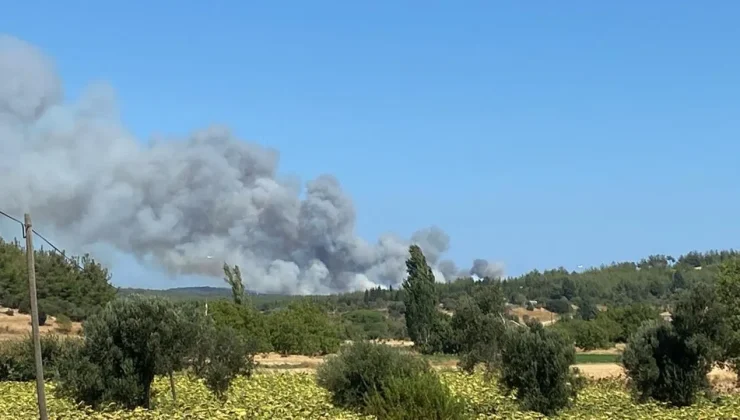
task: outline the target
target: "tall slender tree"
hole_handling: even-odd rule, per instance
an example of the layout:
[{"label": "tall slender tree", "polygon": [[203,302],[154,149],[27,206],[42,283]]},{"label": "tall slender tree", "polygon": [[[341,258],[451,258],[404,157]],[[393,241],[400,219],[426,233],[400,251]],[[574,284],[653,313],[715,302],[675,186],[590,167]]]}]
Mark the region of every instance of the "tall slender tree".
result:
[{"label": "tall slender tree", "polygon": [[433,327],[435,321],[437,300],[436,296],[434,275],[423,254],[421,248],[417,245],[411,245],[409,249],[409,257],[406,262],[408,277],[403,283],[405,310],[405,318],[409,336],[416,346],[424,349],[429,346]]},{"label": "tall slender tree", "polygon": [[223,269],[226,277],[224,278],[225,282],[231,286],[233,299],[235,304],[240,305],[244,303],[244,299],[245,293],[239,266],[235,265],[233,269],[226,263],[224,263]]}]

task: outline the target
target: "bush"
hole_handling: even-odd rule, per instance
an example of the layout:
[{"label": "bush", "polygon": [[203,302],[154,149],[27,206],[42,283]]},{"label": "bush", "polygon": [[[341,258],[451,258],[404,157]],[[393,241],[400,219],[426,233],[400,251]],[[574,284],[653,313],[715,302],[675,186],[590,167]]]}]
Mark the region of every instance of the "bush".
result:
[{"label": "bush", "polygon": [[634,305],[612,308],[597,315],[597,320],[604,318],[612,320],[619,325],[619,330],[612,340],[616,342],[626,343],[629,338],[639,329],[642,324],[648,321],[657,321],[661,320],[658,310],[655,308],[645,304],[632,304]]},{"label": "bush", "polygon": [[81,346],[66,353],[59,367],[59,378],[57,390],[59,394],[94,407],[110,402],[128,408],[140,406],[148,408],[150,404],[152,382],[156,373],[160,373],[180,364],[178,360],[172,360],[183,356],[181,351],[192,339],[190,323],[186,321],[191,314],[178,313],[171,301],[161,298],[133,295],[126,298],[112,301],[98,314],[89,318],[84,326],[84,341]]},{"label": "bush", "polygon": [[194,374],[203,379],[206,386],[220,399],[225,400],[232,381],[238,375],[251,376],[254,366],[254,348],[250,348],[248,342],[234,329],[227,327],[207,328],[200,336],[194,346],[193,369]]},{"label": "bush", "polygon": [[[36,376],[35,365],[35,353],[33,341],[29,333],[23,340],[2,342],[0,349],[0,381],[17,381],[22,382],[35,380]],[[51,379],[55,377],[57,364],[66,348],[75,343],[70,339],[66,339],[53,335],[43,335],[40,337],[42,360],[45,379]]]},{"label": "bush", "polygon": [[571,372],[570,367],[575,361],[575,350],[557,330],[547,329],[538,323],[533,323],[524,328],[509,328],[504,335],[502,345],[500,375],[503,388],[516,391],[517,400],[522,409],[537,411],[546,415],[551,415],[570,404],[575,398],[582,382]]},{"label": "bush", "polygon": [[418,419],[441,420],[455,420],[464,418],[464,404],[457,398],[452,395],[448,387],[442,383],[434,372],[427,372],[411,377],[392,377],[384,384],[383,393],[373,392],[365,399],[366,413],[379,419],[394,420],[414,420]]},{"label": "bush", "polygon": [[459,309],[454,315],[452,321],[452,328],[456,333],[457,345],[460,358],[460,367],[467,372],[472,372],[476,365],[480,363],[485,363],[490,367],[496,363],[498,354],[500,337],[504,331],[504,326],[499,314],[492,313],[484,314],[481,308],[472,298],[462,298]]},{"label": "bush", "polygon": [[61,333],[67,334],[72,331],[72,321],[65,315],[61,314],[56,317],[56,323],[57,325],[56,330]]},{"label": "bush", "polygon": [[271,343],[274,350],[284,355],[291,354],[297,354],[313,356],[334,353],[338,350],[341,343],[339,325],[333,321],[323,309],[314,303],[307,301],[299,301],[290,304],[288,308],[279,311],[270,316],[269,323]]},{"label": "bush", "polygon": [[572,309],[568,300],[564,297],[558,299],[551,299],[547,301],[545,307],[548,311],[559,314],[565,314],[570,313],[571,309]]},{"label": "bush", "polygon": [[639,401],[646,401],[651,398],[678,406],[688,406],[695,402],[697,392],[710,389],[707,375],[720,356],[723,342],[727,335],[723,306],[719,304],[714,290],[706,286],[700,286],[681,295],[675,309],[672,322],[652,321],[646,323],[631,337],[622,357],[622,361],[628,376],[630,387]]},{"label": "bush", "polygon": [[267,321],[267,317],[258,311],[250,307],[242,305],[238,305],[230,301],[220,300],[222,301],[215,301],[209,304],[209,314],[213,319],[217,326],[231,328],[243,336],[250,347],[259,353],[265,353],[273,350],[270,340],[270,336]]},{"label": "bush", "polygon": [[558,322],[554,327],[559,330],[578,347],[586,351],[591,350],[611,347],[611,343],[608,331],[604,329],[600,323],[596,321],[586,321],[578,319],[579,320],[569,320]]},{"label": "bush", "polygon": [[415,377],[432,370],[426,361],[408,353],[403,353],[396,349],[385,345],[365,342],[358,342],[342,347],[337,355],[330,356],[327,361],[320,366],[317,372],[317,381],[320,386],[328,390],[331,394],[333,403],[338,406],[364,409],[367,399],[373,393],[380,393],[380,397],[384,396],[384,387],[393,378],[406,378]]},{"label": "bush", "polygon": [[14,316],[15,313],[14,313],[13,309],[10,309],[10,308],[6,310],[5,313],[8,316]]},{"label": "bush", "polygon": [[372,339],[378,339],[389,338],[389,325],[384,315],[378,311],[361,309],[345,313],[342,318],[347,333],[347,337],[353,340]]}]

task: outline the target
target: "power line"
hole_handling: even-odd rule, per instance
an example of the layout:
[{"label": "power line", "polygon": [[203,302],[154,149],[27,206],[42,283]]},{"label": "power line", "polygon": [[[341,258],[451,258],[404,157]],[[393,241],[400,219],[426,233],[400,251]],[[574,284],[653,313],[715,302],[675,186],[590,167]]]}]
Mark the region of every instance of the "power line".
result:
[{"label": "power line", "polygon": [[[74,265],[78,268],[82,270],[82,268],[77,261],[69,257],[62,251],[42,235],[34,229],[32,229],[32,232],[47,244],[55,251],[61,256]],[[18,219],[0,210],[0,214],[20,224],[23,229],[23,234],[25,238],[25,224]]]}]

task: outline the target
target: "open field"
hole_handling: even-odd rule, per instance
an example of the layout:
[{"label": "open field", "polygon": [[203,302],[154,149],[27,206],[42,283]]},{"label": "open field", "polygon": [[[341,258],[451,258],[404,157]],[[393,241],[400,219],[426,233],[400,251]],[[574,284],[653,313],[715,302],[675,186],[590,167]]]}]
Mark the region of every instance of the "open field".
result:
[{"label": "open field", "polygon": [[[31,333],[31,314],[22,314],[15,310],[13,317],[6,314],[7,308],[0,307],[0,341],[4,340],[21,339],[27,334]],[[48,315],[45,325],[40,326],[40,334],[60,334],[57,329],[59,325],[54,317]],[[61,334],[64,335],[77,335],[81,330],[81,324],[73,321],[71,330],[69,334]]]},{"label": "open field", "polygon": [[519,306],[512,306],[508,308],[510,313],[518,317],[521,322],[525,315],[532,319],[536,319],[540,321],[543,325],[547,325],[553,323],[558,320],[558,315],[543,308],[537,309],[536,307],[534,310],[530,311],[523,307]]},{"label": "open field", "polygon": [[[151,411],[142,410],[99,413],[78,408],[70,401],[54,397],[53,385],[47,384],[47,404],[50,418],[61,420],[85,419],[141,419],[158,420],[179,418],[198,419],[356,419],[369,418],[331,405],[328,393],[316,384],[314,375],[310,373],[257,374],[250,378],[238,378],[234,383],[227,402],[222,403],[215,399],[200,382],[188,379],[185,375],[177,375],[178,403],[173,403],[168,388],[168,380],[158,377],[154,386],[154,407]],[[740,413],[740,394],[724,396],[716,405],[704,399],[694,406],[681,409],[672,409],[656,404],[635,404],[620,383],[608,381],[590,384],[581,392],[575,405],[561,413],[556,419],[644,419],[658,420],[669,419],[730,419]],[[544,417],[536,413],[519,411],[512,396],[503,394],[494,383],[484,381],[481,374],[471,376],[455,372],[440,372],[442,379],[454,394],[465,401],[467,419],[540,419]],[[7,383],[0,383],[0,392],[4,397],[0,403],[0,419],[30,419],[36,416],[34,383]]]},{"label": "open field", "polygon": [[[624,371],[621,365],[614,362],[616,355],[608,353],[601,354],[590,352],[588,353],[578,353],[575,366],[584,376],[591,379],[624,379]],[[257,355],[255,359],[259,364],[259,370],[263,372],[279,373],[288,371],[292,372],[311,373],[326,359],[322,357],[296,356],[284,356],[274,353]],[[720,390],[734,390],[737,379],[735,374],[727,370],[716,368],[709,374],[710,381]],[[454,356],[436,355],[424,357],[438,370],[456,370],[458,360]]]}]

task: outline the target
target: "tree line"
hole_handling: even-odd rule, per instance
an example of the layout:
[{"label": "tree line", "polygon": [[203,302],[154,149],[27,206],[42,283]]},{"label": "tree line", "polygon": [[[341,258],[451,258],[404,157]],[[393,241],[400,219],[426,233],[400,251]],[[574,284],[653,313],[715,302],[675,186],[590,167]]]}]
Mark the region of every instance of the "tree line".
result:
[{"label": "tree line", "polygon": [[[72,257],[42,249],[34,251],[39,313],[54,315],[64,315],[75,321],[82,321],[91,314],[99,310],[116,295],[116,288],[110,284],[111,276],[107,269],[88,255]],[[22,313],[30,313],[30,301],[28,291],[28,274],[25,250],[17,240],[7,242],[0,238],[0,305],[18,310]]]},{"label": "tree line", "polygon": [[[617,296],[606,286],[603,294],[581,295],[582,285],[593,280],[584,273],[571,273],[553,278],[546,276],[502,280],[486,278],[478,281],[463,279],[443,286],[437,283],[420,247],[411,245],[406,266],[408,275],[400,289],[375,289],[360,293],[321,297],[306,297],[262,311],[246,291],[238,267],[224,266],[225,281],[230,287],[230,300],[174,302],[160,297],[133,295],[96,303],[101,307],[88,315],[81,338],[44,342],[43,353],[50,378],[57,382],[55,392],[96,408],[111,403],[130,408],[150,405],[151,384],[156,375],[170,376],[172,396],[176,398],[174,372],[182,371],[201,378],[217,397],[226,398],[233,377],[252,374],[255,354],[261,351],[318,355],[336,353],[318,372],[318,382],[330,392],[335,403],[387,418],[410,413],[427,418],[459,418],[460,407],[425,361],[413,355],[364,341],[380,321],[391,316],[391,302],[416,350],[424,354],[444,353],[457,355],[461,369],[470,373],[481,366],[506,389],[514,393],[522,409],[552,414],[574,402],[585,380],[571,368],[575,361],[575,345],[607,331],[607,340],[626,342],[622,362],[630,379],[629,386],[638,402],[654,399],[678,406],[692,405],[700,392],[711,392],[706,375],[717,363],[738,370],[740,357],[740,260],[734,253],[690,259],[695,263],[715,265],[682,267],[683,261],[649,257],[643,265],[616,264],[593,271],[616,274],[610,283],[618,291],[626,279],[642,278],[645,272],[670,273],[670,281],[677,283],[660,299],[603,301],[598,297]],[[567,302],[569,309],[554,326],[542,326],[535,318],[525,321],[509,314],[510,290],[525,293],[528,300],[545,289],[549,298]],[[0,352],[0,379],[23,380],[33,376],[29,341],[3,347]],[[362,328],[354,344],[342,346],[342,338],[348,336],[348,325]],[[455,310],[447,310],[443,299],[453,299]],[[659,317],[660,309],[669,311],[670,319]]]}]

